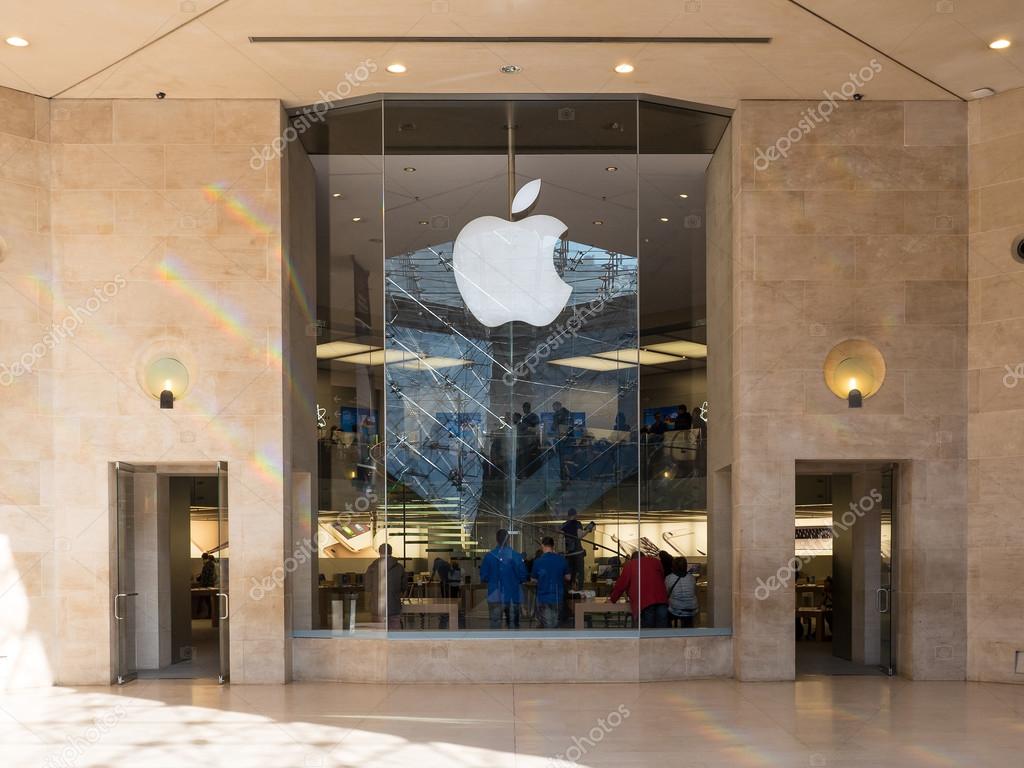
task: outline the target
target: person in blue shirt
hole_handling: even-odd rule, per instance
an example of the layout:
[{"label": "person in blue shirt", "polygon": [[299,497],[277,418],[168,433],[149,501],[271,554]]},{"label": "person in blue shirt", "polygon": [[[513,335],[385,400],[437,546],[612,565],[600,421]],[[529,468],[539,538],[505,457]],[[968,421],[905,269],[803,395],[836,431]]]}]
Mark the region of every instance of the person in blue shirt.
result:
[{"label": "person in blue shirt", "polygon": [[563,602],[565,585],[571,578],[567,559],[554,551],[554,538],[545,536],[541,541],[543,553],[533,563],[532,576],[537,582],[536,598],[537,602],[537,613],[541,628],[555,629],[559,627],[561,608]]},{"label": "person in blue shirt", "polygon": [[501,629],[503,613],[510,628],[518,629],[522,599],[521,584],[528,579],[528,574],[522,556],[508,545],[508,530],[500,529],[496,533],[497,546],[485,555],[480,568],[480,580],[487,584],[487,599],[489,611],[490,629]]}]

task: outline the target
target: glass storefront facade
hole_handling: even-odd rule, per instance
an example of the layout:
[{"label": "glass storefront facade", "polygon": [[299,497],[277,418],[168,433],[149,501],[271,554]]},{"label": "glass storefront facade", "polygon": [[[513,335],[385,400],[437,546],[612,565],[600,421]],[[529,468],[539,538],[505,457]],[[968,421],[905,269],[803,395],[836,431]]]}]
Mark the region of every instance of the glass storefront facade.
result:
[{"label": "glass storefront facade", "polygon": [[304,530],[310,530],[311,567],[292,573],[293,591],[316,595],[293,603],[293,626],[318,633],[543,631],[580,633],[695,632],[722,624],[712,596],[726,585],[709,584],[709,563],[716,553],[707,518],[706,446],[712,426],[706,383],[704,171],[729,119],[720,113],[633,98],[385,100],[335,107],[302,134],[316,176],[318,476]]}]

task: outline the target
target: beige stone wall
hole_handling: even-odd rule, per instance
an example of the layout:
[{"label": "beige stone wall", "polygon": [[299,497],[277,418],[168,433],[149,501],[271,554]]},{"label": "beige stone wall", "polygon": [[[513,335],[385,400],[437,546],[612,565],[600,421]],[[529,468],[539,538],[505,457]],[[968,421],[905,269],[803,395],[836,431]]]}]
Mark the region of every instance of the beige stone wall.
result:
[{"label": "beige stone wall", "polygon": [[708,469],[709,551],[714,553],[709,562],[710,605],[714,626],[732,626],[732,575],[731,478],[729,472],[733,458],[732,378],[734,283],[733,259],[735,234],[733,224],[734,168],[733,151],[736,135],[730,124],[721,139],[706,172],[707,331],[708,335],[707,396],[709,403],[708,430]]},{"label": "beige stone wall", "polygon": [[[251,580],[263,581],[284,559],[282,309],[280,167],[276,161],[254,169],[249,159],[281,133],[282,113],[274,100],[162,101],[59,100],[43,103],[4,91],[0,96],[20,111],[0,109],[1,119],[17,137],[18,179],[3,179],[2,237],[13,241],[12,255],[0,265],[5,277],[35,275],[37,311],[26,302],[16,318],[17,333],[2,335],[7,360],[40,336],[39,323],[65,323],[75,331],[46,354],[45,370],[1,394],[5,429],[21,439],[7,442],[4,473],[19,480],[2,484],[21,506],[40,504],[39,478],[43,478],[57,551],[52,561],[53,597],[38,610],[40,621],[48,609],[56,643],[48,647],[47,662],[59,683],[103,683],[111,678],[112,531],[107,468],[110,462],[229,462],[232,679],[242,682],[284,681],[286,641],[283,588],[278,585],[257,602],[250,598]],[[181,359],[190,368],[190,389],[169,412],[140,387],[139,372],[147,356],[158,352]],[[2,532],[12,531],[22,549],[47,543],[14,508],[5,509]],[[44,117],[49,106],[49,147],[36,126],[36,108]],[[39,421],[52,408],[53,423]],[[28,561],[16,567],[30,573]]]},{"label": "beige stone wall", "polygon": [[[707,250],[708,364],[709,429],[708,474],[731,465],[733,456],[732,433],[732,352],[734,330],[733,313],[734,272],[733,267],[733,171],[734,163],[733,154],[734,132],[731,124],[726,130],[710,162],[706,176],[707,211]],[[714,412],[714,423],[710,419],[711,408]]]},{"label": "beige stone wall", "polygon": [[296,638],[292,645],[294,679],[298,681],[327,681],[384,683],[408,683],[429,682],[462,683],[492,682],[496,683],[617,682],[662,681],[731,676],[732,670],[732,639],[727,636],[640,638],[627,638],[477,639],[369,639]]},{"label": "beige stone wall", "polygon": [[[713,318],[712,377],[733,391],[713,410],[728,426],[710,461],[731,486],[734,639],[701,638],[681,663],[667,640],[628,641],[636,648],[580,644],[572,656],[577,680],[596,674],[595,658],[628,658],[630,679],[734,672],[742,679],[783,679],[793,676],[793,595],[785,589],[759,601],[753,591],[792,556],[794,473],[796,460],[888,460],[900,462],[899,666],[903,674],[922,679],[1014,680],[1013,655],[1024,632],[1019,474],[1024,422],[1024,388],[1004,385],[1005,367],[1024,363],[1024,266],[1010,260],[1009,244],[1024,229],[1024,90],[965,105],[952,102],[846,102],[764,170],[755,167],[755,155],[797,126],[811,102],[743,102],[710,175],[713,209],[709,211],[709,313]],[[233,679],[238,682],[283,681],[292,657],[300,679],[337,668],[323,679],[351,679],[342,642],[302,639],[289,651],[284,589],[277,585],[256,601],[249,592],[283,562],[287,521],[281,242],[281,182],[278,162],[254,169],[249,158],[281,132],[281,112],[276,101],[52,101],[0,88],[0,364],[0,414],[8,436],[0,453],[0,654],[0,684],[101,683],[111,678],[109,462],[229,462]],[[848,336],[871,339],[889,364],[884,389],[853,412],[825,389],[820,367],[829,348]],[[395,641],[372,651],[375,678],[408,679],[418,653],[442,661],[427,676],[488,667],[487,641]],[[138,366],[155,345],[189,364],[193,387],[169,413],[139,388]],[[6,376],[24,354],[33,355],[30,373]],[[74,331],[50,346],[53,323]],[[724,365],[714,352],[733,343]],[[530,654],[529,640],[506,655]]]},{"label": "beige stone wall", "polygon": [[[803,459],[869,459],[901,461],[904,498],[900,511],[899,667],[902,674],[921,679],[959,679],[965,675],[966,337],[967,199],[966,106],[955,102],[847,102],[806,134],[798,128],[812,102],[743,102],[732,124],[739,137],[734,221],[740,244],[734,256],[734,448],[733,479],[734,614],[736,675],[742,679],[785,679],[794,676],[793,590],[779,589],[760,601],[754,591],[793,556],[794,462]],[[889,368],[884,387],[859,410],[851,410],[824,386],[821,363],[833,345],[849,337],[865,337],[880,347]],[[801,136],[784,157],[757,168],[757,150],[769,148],[794,127]]]},{"label": "beige stone wall", "polygon": [[1014,673],[1015,652],[1024,651],[1024,524],[1020,521],[1024,489],[1020,475],[1024,454],[1024,384],[1011,375],[1024,363],[1024,265],[1011,259],[1011,243],[1024,232],[1024,88],[971,103],[969,113],[971,209],[969,275],[969,306],[970,328],[968,348],[969,389],[968,640],[968,679],[1024,683],[1024,676]]},{"label": "beige stone wall", "polygon": [[[51,277],[49,196],[50,176],[49,115],[46,99],[0,87],[0,366],[0,419],[5,435],[0,445],[0,658],[0,688],[50,684],[54,674],[56,612],[54,602],[55,522],[51,500],[53,357],[40,347],[50,326],[52,298],[47,288]],[[20,361],[31,367],[24,374],[14,365]]]}]

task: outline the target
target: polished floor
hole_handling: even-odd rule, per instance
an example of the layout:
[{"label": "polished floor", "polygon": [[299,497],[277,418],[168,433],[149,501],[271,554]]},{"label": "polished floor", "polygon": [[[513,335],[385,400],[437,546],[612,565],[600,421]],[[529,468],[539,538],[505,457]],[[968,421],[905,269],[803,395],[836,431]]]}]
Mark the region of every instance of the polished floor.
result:
[{"label": "polished floor", "polygon": [[289,686],[226,686],[178,680],[139,680],[122,687],[41,689],[0,694],[0,764],[7,766],[122,766],[326,768],[331,766],[424,767],[644,766],[698,768],[889,766],[1021,766],[1024,753],[1024,686],[915,682],[877,677],[821,677],[790,683],[741,684],[727,679],[676,683],[584,685],[395,685],[294,684]]},{"label": "polished floor", "polygon": [[219,637],[217,629],[210,627],[210,619],[193,619],[191,631],[191,658],[159,669],[147,670],[139,670],[138,674],[140,678],[151,679],[179,679],[216,681],[220,668],[220,660]]},{"label": "polished floor", "polygon": [[796,673],[798,677],[812,675],[825,675],[829,676],[850,675],[883,675],[881,666],[867,666],[834,656],[831,641],[820,642],[813,640],[797,641],[795,652]]}]

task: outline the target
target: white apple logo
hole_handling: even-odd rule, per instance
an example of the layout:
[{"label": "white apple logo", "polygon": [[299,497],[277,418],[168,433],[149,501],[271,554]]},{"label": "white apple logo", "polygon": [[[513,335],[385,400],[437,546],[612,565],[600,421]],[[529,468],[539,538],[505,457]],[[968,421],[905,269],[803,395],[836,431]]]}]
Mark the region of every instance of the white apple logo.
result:
[{"label": "white apple logo", "polygon": [[[534,326],[548,326],[565,306],[573,289],[559,277],[553,263],[554,250],[567,225],[552,216],[534,215],[515,222],[492,216],[479,217],[468,223],[460,232],[454,244],[453,265],[458,288],[469,310],[477,320],[487,327],[494,327],[518,319]],[[538,179],[527,183],[515,196],[510,210],[513,214],[526,210],[537,199],[542,181]]]}]

